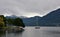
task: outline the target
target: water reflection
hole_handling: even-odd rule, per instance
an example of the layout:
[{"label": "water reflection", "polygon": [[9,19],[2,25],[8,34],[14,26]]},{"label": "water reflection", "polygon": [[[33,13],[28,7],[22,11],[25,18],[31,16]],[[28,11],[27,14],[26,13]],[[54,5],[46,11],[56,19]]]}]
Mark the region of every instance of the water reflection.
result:
[{"label": "water reflection", "polygon": [[5,31],[0,31],[0,37],[5,37]]},{"label": "water reflection", "polygon": [[22,37],[22,33],[24,32],[24,29],[20,31],[0,31],[0,37],[16,37],[19,36],[17,37]]},{"label": "water reflection", "polygon": [[6,37],[22,37],[22,33],[25,31],[23,30],[19,31],[6,31]]},{"label": "water reflection", "polygon": [[27,27],[23,28],[26,29],[21,32],[22,31],[5,31],[7,32],[3,31],[0,31],[0,37],[60,37],[60,27],[40,27],[40,29],[35,29],[35,27]]}]

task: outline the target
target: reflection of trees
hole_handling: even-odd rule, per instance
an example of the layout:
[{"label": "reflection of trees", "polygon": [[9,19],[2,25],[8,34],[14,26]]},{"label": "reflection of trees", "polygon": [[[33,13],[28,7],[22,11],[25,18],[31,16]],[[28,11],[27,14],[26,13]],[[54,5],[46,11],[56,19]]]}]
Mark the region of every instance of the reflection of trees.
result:
[{"label": "reflection of trees", "polygon": [[14,35],[16,37],[22,37],[22,35],[24,31],[23,29],[21,32],[15,32]]},{"label": "reflection of trees", "polygon": [[4,37],[2,36],[5,35],[5,31],[0,31],[0,37]]}]

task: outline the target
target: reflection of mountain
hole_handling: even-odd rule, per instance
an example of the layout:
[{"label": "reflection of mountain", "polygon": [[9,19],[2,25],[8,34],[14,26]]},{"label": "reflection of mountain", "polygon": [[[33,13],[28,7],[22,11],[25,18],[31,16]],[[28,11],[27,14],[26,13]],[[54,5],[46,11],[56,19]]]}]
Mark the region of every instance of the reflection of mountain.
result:
[{"label": "reflection of mountain", "polygon": [[[40,27],[41,26],[55,26],[60,23],[60,9],[59,9],[52,11],[48,14],[46,16],[42,17],[37,16],[29,18],[23,16],[19,18],[22,18],[24,23],[26,24],[24,25],[31,26],[36,26],[36,23],[37,21]],[[16,18],[18,16],[15,16],[11,18]],[[36,18],[38,18],[38,21],[37,20]]]}]

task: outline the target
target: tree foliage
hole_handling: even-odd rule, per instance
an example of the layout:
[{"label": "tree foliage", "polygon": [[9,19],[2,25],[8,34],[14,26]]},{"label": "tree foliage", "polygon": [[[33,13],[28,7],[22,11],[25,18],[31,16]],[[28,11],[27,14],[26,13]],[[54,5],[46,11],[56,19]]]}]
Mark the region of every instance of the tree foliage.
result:
[{"label": "tree foliage", "polygon": [[16,26],[20,26],[25,27],[25,26],[22,19],[20,18],[16,18],[14,19],[11,18],[7,19],[7,24],[10,24],[11,26],[11,24]]},{"label": "tree foliage", "polygon": [[0,15],[0,28],[5,27],[6,26],[5,17],[2,15]]},{"label": "tree foliage", "polygon": [[14,20],[14,25],[19,26],[25,27],[25,26],[21,18],[17,18],[15,19]]},{"label": "tree foliage", "polygon": [[14,20],[15,19],[8,18],[10,19],[5,19],[7,20],[7,24],[13,24]]}]

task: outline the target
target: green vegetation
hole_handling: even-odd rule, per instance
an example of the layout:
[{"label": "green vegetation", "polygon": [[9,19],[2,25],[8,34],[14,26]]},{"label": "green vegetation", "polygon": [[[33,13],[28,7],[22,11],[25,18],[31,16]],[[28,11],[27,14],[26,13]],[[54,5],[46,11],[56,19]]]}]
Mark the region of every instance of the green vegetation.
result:
[{"label": "green vegetation", "polygon": [[18,18],[17,18],[15,19],[14,20],[14,25],[19,26],[25,27],[24,23],[23,23],[22,19]]},{"label": "green vegetation", "polygon": [[8,18],[10,19],[6,19],[6,23],[11,25],[12,23],[13,25],[14,19]]},{"label": "green vegetation", "polygon": [[5,19],[7,20],[7,24],[18,26],[20,26],[25,27],[25,26],[22,19],[21,18],[17,18],[13,19],[9,18],[10,19]]},{"label": "green vegetation", "polygon": [[6,24],[5,17],[2,15],[0,15],[0,29],[4,28],[5,26],[6,28]]},{"label": "green vegetation", "polygon": [[1,29],[4,30],[11,27],[8,26],[7,28],[6,24],[11,25],[18,26],[25,27],[25,26],[22,19],[20,18],[14,18],[16,19],[8,18],[9,19],[6,18],[2,15],[0,15],[0,31]]}]

